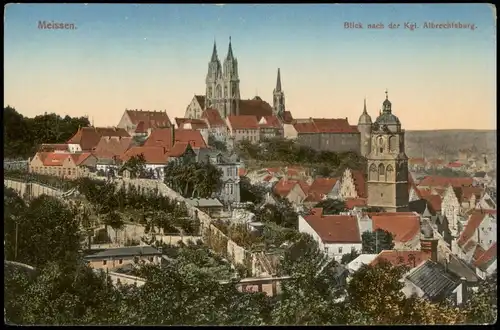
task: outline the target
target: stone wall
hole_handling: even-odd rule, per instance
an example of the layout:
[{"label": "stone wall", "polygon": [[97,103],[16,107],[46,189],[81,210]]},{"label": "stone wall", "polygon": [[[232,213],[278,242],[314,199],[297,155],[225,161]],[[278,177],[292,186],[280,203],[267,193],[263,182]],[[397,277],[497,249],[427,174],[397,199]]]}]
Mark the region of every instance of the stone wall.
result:
[{"label": "stone wall", "polygon": [[[28,184],[32,187],[31,188],[32,197],[38,197],[45,194],[46,195],[57,197],[60,197],[63,192],[59,190],[46,185],[32,182]],[[9,188],[11,188],[18,192],[22,196],[25,194],[27,185],[25,182],[9,179],[4,179],[4,185]]]}]

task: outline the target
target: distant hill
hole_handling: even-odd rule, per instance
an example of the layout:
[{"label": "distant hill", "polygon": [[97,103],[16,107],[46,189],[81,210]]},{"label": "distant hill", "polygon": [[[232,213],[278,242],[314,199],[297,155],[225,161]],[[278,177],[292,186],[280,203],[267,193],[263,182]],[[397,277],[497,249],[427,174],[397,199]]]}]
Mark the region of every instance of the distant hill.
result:
[{"label": "distant hill", "polygon": [[447,158],[454,158],[458,156],[459,150],[469,150],[470,154],[478,155],[485,153],[490,156],[496,157],[496,130],[478,130],[456,129],[448,130],[416,131],[405,131],[405,144],[406,154],[410,157],[438,157],[446,155]]}]

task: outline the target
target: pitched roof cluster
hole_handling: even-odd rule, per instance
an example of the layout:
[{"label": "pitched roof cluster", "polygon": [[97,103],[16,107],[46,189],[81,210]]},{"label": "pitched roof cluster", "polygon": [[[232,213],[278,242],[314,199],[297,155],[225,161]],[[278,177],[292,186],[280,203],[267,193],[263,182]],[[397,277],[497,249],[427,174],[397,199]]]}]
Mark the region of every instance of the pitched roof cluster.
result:
[{"label": "pitched roof cluster", "polygon": [[444,188],[450,185],[454,187],[473,186],[473,178],[455,177],[430,176],[426,176],[418,185],[420,187],[439,187]]},{"label": "pitched roof cluster", "polygon": [[129,137],[111,137],[102,137],[97,145],[92,152],[93,155],[100,159],[112,159],[117,156],[120,156],[134,144],[133,138]]},{"label": "pitched roof cluster", "polygon": [[431,259],[431,253],[427,251],[415,250],[416,251],[400,250],[384,250],[377,255],[377,257],[369,264],[374,266],[382,260],[384,260],[388,262],[394,266],[404,265],[413,268],[418,266],[424,261]]},{"label": "pitched roof cluster", "polygon": [[202,114],[201,118],[206,121],[206,122],[211,128],[218,127],[226,127],[226,123],[225,122],[222,118],[219,113],[216,109],[209,108],[205,110],[204,110]]},{"label": "pitched roof cluster", "polygon": [[322,209],[314,209],[311,215],[304,216],[304,219],[308,224],[320,237],[323,242],[328,244],[357,243],[361,243],[361,237],[358,225],[358,222],[355,216],[341,215],[322,215]]},{"label": "pitched roof cluster", "polygon": [[416,236],[420,234],[420,219],[419,215],[412,212],[386,212],[382,213],[368,213],[368,216],[372,219],[373,225],[373,230],[381,229],[389,232],[394,235],[393,242],[402,242],[402,243],[410,241]]},{"label": "pitched roof cluster", "polygon": [[309,188],[308,184],[304,181],[300,180],[291,180],[284,178],[282,178],[274,185],[273,190],[276,194],[282,197],[286,197],[295,186],[298,185],[302,190],[306,195]]},{"label": "pitched roof cluster", "polygon": [[79,153],[68,153],[46,152],[39,152],[37,154],[44,166],[62,166],[65,160],[69,160],[77,166],[81,165],[87,158],[91,156],[91,153],[87,152]]},{"label": "pitched roof cluster", "polygon": [[126,162],[131,158],[135,156],[143,155],[146,164],[157,164],[159,165],[167,163],[169,157],[166,150],[162,147],[156,146],[149,146],[151,147],[143,146],[136,146],[127,150],[121,157],[122,161]]},{"label": "pitched roof cluster", "polygon": [[482,212],[481,210],[474,210],[470,215],[467,221],[467,223],[458,240],[457,243],[460,247],[464,247],[473,237],[486,217],[488,217],[490,214],[486,212]]},{"label": "pitched roof cluster", "polygon": [[305,200],[307,202],[319,202],[324,199],[327,194],[332,191],[333,188],[339,179],[340,178],[316,178],[311,184],[307,192],[307,196]]},{"label": "pitched roof cluster", "polygon": [[88,127],[81,127],[67,142],[67,144],[76,144],[80,145],[81,149],[85,151],[89,151],[96,147],[102,137],[130,137],[126,130],[121,128],[110,128]]},{"label": "pitched roof cluster", "polygon": [[253,99],[249,100],[239,100],[239,115],[249,115],[256,116],[258,121],[265,116],[273,116],[273,111],[271,105],[257,96]]},{"label": "pitched roof cluster", "polygon": [[347,118],[343,119],[335,119],[315,118],[311,118],[307,121],[303,122],[298,122],[293,125],[298,134],[323,133],[359,133],[356,127],[350,125]]},{"label": "pitched roof cluster", "polygon": [[164,148],[168,150],[172,149],[173,145],[179,142],[189,143],[193,148],[205,148],[207,147],[202,135],[198,130],[192,130],[184,129],[176,130],[173,128],[162,128],[158,129],[154,129],[144,144],[145,147],[160,147]]}]

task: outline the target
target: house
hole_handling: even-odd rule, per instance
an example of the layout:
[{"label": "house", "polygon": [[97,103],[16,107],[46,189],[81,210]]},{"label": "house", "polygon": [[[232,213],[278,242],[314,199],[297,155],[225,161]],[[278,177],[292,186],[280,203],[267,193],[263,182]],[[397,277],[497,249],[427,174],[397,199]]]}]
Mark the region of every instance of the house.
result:
[{"label": "house", "polygon": [[222,171],[222,180],[223,184],[220,191],[217,194],[218,198],[225,204],[239,203],[241,199],[240,194],[240,177],[238,174],[238,167],[240,164],[240,160],[238,156],[234,154],[232,155],[226,155],[222,152],[210,149],[200,149],[197,156],[197,160],[200,162],[209,162]]},{"label": "house", "polygon": [[175,118],[178,130],[194,130],[199,131],[202,136],[205,143],[206,144],[208,144],[209,130],[207,123],[204,120],[200,119],[178,118]]},{"label": "house", "polygon": [[130,110],[126,109],[119,122],[117,126],[118,127],[127,131],[130,136],[147,136],[151,130],[159,128],[172,127],[172,124],[166,112],[167,111],[154,111]]},{"label": "house", "polygon": [[167,151],[173,148],[174,145],[179,142],[188,143],[194,150],[198,149],[207,148],[207,146],[200,132],[196,130],[180,129],[177,130],[172,127],[168,128],[164,128],[156,129],[152,130],[149,136],[145,142],[143,146],[146,147],[161,147],[166,149]]},{"label": "house", "polygon": [[408,161],[409,169],[412,171],[421,171],[425,170],[426,166],[426,160],[423,158],[410,158]]},{"label": "house", "polygon": [[196,153],[191,146],[190,143],[182,142],[177,142],[168,152],[167,150],[168,161],[177,161],[184,164],[196,162],[197,157]]},{"label": "house", "polygon": [[162,253],[150,246],[129,246],[131,247],[126,247],[107,249],[97,253],[85,256],[84,258],[93,269],[111,269],[135,263],[144,264],[160,264],[161,262]]},{"label": "house", "polygon": [[218,199],[214,198],[186,198],[185,200],[187,204],[191,205],[191,206],[196,208],[210,216],[210,217],[215,218],[220,217],[221,213],[223,209],[223,205]]},{"label": "house", "polygon": [[[474,257],[474,254],[479,244],[480,250],[476,252],[479,254],[491,248],[497,241],[497,218],[496,214],[480,211],[482,210],[474,210],[468,218],[464,229],[461,233],[452,251],[467,261],[471,261]],[[457,251],[457,246],[461,251]],[[476,255],[477,259],[480,255]]]},{"label": "house", "polygon": [[489,187],[488,187],[484,189],[484,190],[478,201],[477,200],[476,208],[481,209],[490,209],[492,210],[497,208],[496,200],[497,192],[496,194],[496,189],[493,189]]},{"label": "house", "polygon": [[453,187],[473,186],[473,179],[468,177],[453,177],[431,176],[425,176],[418,185],[418,189],[422,190],[423,189],[441,188],[444,189],[450,185]]},{"label": "house", "polygon": [[154,177],[157,178],[162,179],[164,176],[163,168],[167,165],[169,158],[166,148],[160,147],[148,147],[144,146],[140,147],[135,146],[127,150],[120,158],[123,163],[126,163],[131,157],[142,155],[145,161],[145,168],[147,172],[153,172]]},{"label": "house", "polygon": [[294,121],[287,123],[283,123],[283,134],[285,139],[289,139],[294,140],[298,138],[298,132],[295,128],[295,122]]},{"label": "house", "polygon": [[260,139],[270,139],[279,137],[283,137],[283,130],[282,125],[279,119],[275,116],[263,116],[258,123],[260,131]]},{"label": "house", "polygon": [[287,199],[291,203],[295,205],[299,205],[303,202],[307,195],[306,194],[308,187],[307,183],[303,181],[297,180],[289,180],[285,177],[281,179],[274,185],[273,190],[274,193],[279,196]]},{"label": "house", "polygon": [[228,133],[228,129],[225,120],[222,119],[218,111],[215,109],[207,108],[209,109],[204,110],[201,116],[201,119],[204,120],[208,127],[209,136],[212,136],[216,140],[221,142],[225,142],[227,138]]},{"label": "house", "polygon": [[437,195],[431,195],[429,194],[422,197],[424,199],[428,202],[427,207],[429,207],[430,211],[435,213],[435,215],[439,215],[441,214],[442,200],[441,196]]},{"label": "house", "polygon": [[30,160],[29,169],[30,173],[34,173],[57,176],[71,179],[75,179],[81,177],[85,177],[95,170],[97,162],[97,158],[88,152],[72,153],[44,152],[39,152]]},{"label": "house", "polygon": [[192,100],[186,109],[185,116],[183,117],[187,118],[196,119],[200,119],[205,108],[205,96],[203,95],[194,95],[193,99]]},{"label": "house", "polygon": [[302,145],[310,147],[315,150],[320,151],[346,152],[350,151],[360,153],[360,134],[356,127],[350,125],[347,118],[343,119],[310,118],[305,120],[295,120],[294,128],[297,132],[297,141]]},{"label": "house", "polygon": [[239,116],[231,115],[226,118],[226,122],[229,130],[229,134],[235,143],[239,142],[243,140],[249,141],[253,143],[258,143],[260,140],[260,130],[259,123],[256,116],[248,115],[241,115]]},{"label": "house", "polygon": [[449,298],[457,305],[467,302],[467,295],[469,290],[467,286],[465,278],[460,278],[447,270],[443,265],[431,260],[426,260],[417,267],[411,270],[405,278],[405,286],[402,290],[406,297],[410,297],[415,294],[418,297],[427,299],[432,302],[441,302]]},{"label": "house", "polygon": [[299,231],[310,235],[318,242],[319,248],[325,252],[329,257],[333,258],[337,261],[340,261],[343,255],[353,250],[358,251],[362,250],[361,236],[356,217],[348,215],[322,215],[322,209],[313,209],[310,215],[303,216],[299,215]]},{"label": "house", "polygon": [[367,199],[365,198],[350,198],[344,200],[346,207],[348,210],[352,210],[356,208],[361,208],[361,209],[368,206],[367,203]]},{"label": "house", "polygon": [[456,162],[451,162],[446,165],[446,167],[454,171],[465,171],[467,169],[466,165],[460,162],[458,162],[454,161]]},{"label": "house", "polygon": [[448,219],[450,225],[450,229],[455,237],[460,231],[459,224],[466,212],[476,207],[476,200],[480,199],[480,196],[482,189],[477,187],[453,187],[449,185],[446,190],[442,200],[442,206],[441,208],[443,213]]},{"label": "house", "polygon": [[102,137],[131,137],[124,129],[118,128],[110,128],[88,127],[81,127],[67,142],[68,148],[71,153],[86,151],[86,152],[90,152],[97,146],[100,141]]},{"label": "house", "polygon": [[98,160],[96,167],[98,171],[101,171],[107,174],[111,168],[116,171],[119,169],[119,164],[117,161],[129,148],[135,145],[132,137],[102,137],[96,147],[93,149],[92,153]]},{"label": "house", "polygon": [[410,250],[419,246],[420,242],[420,216],[413,212],[384,212],[382,213],[367,213],[370,218],[371,218],[373,231],[380,229],[387,231],[393,234],[394,249],[403,250]]},{"label": "house", "polygon": [[370,265],[375,266],[383,260],[390,263],[393,266],[399,266],[403,265],[408,267],[411,269],[415,268],[423,262],[431,259],[431,252],[424,250],[383,250],[371,261]]},{"label": "house", "polygon": [[307,196],[303,202],[308,206],[312,206],[316,204],[325,199],[332,198],[330,199],[335,199],[339,198],[340,182],[339,178],[316,178],[311,184],[307,192]]},{"label": "house", "polygon": [[366,183],[366,177],[363,171],[356,170],[352,170],[347,168],[344,172],[340,182],[339,193],[339,197],[342,199],[348,199],[367,198]]}]

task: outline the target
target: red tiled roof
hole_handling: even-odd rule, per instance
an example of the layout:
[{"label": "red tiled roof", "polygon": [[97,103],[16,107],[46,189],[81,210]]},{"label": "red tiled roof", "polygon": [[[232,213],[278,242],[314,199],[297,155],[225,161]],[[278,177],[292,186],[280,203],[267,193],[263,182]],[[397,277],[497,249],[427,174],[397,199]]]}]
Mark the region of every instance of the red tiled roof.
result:
[{"label": "red tiled roof", "polygon": [[457,243],[459,246],[463,246],[466,243],[475,235],[476,231],[477,230],[484,219],[486,215],[486,214],[479,211],[474,211],[469,217],[467,221],[467,223],[458,240]]},{"label": "red tiled roof", "polygon": [[149,128],[156,128],[167,127],[171,125],[170,120],[166,112],[158,111],[153,111],[131,110],[125,110],[132,124],[138,126],[142,121],[143,129],[147,130]]},{"label": "red tiled roof", "polygon": [[421,198],[425,198],[427,196],[431,196],[432,194],[431,190],[427,189],[420,188],[416,188],[419,190],[419,196],[420,194]]},{"label": "red tiled roof", "polygon": [[207,148],[207,146],[200,131],[193,129],[192,130],[186,129],[181,129],[179,130],[175,130],[175,145],[179,142],[188,143],[190,144],[192,148],[198,148],[202,149]]},{"label": "red tiled roof", "polygon": [[473,182],[473,178],[455,177],[451,177],[431,176],[427,176],[419,183],[419,187],[445,187],[451,185],[454,187],[468,186],[472,186]]},{"label": "red tiled roof", "polygon": [[273,188],[274,192],[278,195],[282,197],[286,197],[290,192],[297,184],[302,190],[303,188],[302,187],[297,180],[288,180],[283,178],[277,182]]},{"label": "red tiled roof", "polygon": [[302,180],[299,180],[297,181],[300,186],[305,194],[307,195],[309,191],[310,187],[308,183],[307,182]]},{"label": "red tiled roof", "polygon": [[88,127],[84,127],[79,129],[75,135],[67,141],[67,144],[79,144],[83,151],[89,151],[96,147],[100,140],[102,136],[127,137],[131,137],[124,129],[120,128],[110,128]]},{"label": "red tiled roof", "polygon": [[[312,202],[317,203],[321,201],[322,201],[325,196],[322,194],[309,191],[308,190],[307,196],[304,200],[304,202]],[[310,188],[309,189],[310,191]]]},{"label": "red tiled roof", "polygon": [[311,228],[319,235],[323,242],[332,244],[339,243],[361,243],[361,238],[356,217],[352,216],[338,215],[328,215],[324,216],[320,214],[312,214],[303,217]]},{"label": "red tiled roof", "polygon": [[485,250],[478,244],[477,243],[473,256],[473,260],[474,262],[478,260],[485,252]]},{"label": "red tiled roof", "polygon": [[411,268],[417,267],[421,262],[431,259],[431,253],[425,251],[415,250],[417,251],[397,250],[384,250],[378,254],[378,256],[370,263],[371,267],[377,264],[383,259],[387,261],[394,266],[405,265]]},{"label": "red tiled roof", "polygon": [[461,201],[469,201],[473,196],[477,199],[476,200],[480,198],[483,191],[484,190],[480,187],[461,187]]},{"label": "red tiled roof", "polygon": [[355,199],[346,199],[345,202],[346,207],[351,210],[355,207],[362,207],[367,205],[367,200],[363,198],[359,198]]},{"label": "red tiled roof", "polygon": [[[165,150],[169,150],[171,149],[173,144],[172,137],[173,136],[172,132],[172,128],[162,128],[160,129],[154,129],[151,133],[147,140],[145,142],[143,146],[146,147],[161,147],[167,149]],[[178,131],[175,131],[175,136],[177,132]]]},{"label": "red tiled roof", "polygon": [[256,116],[250,115],[241,115],[237,116],[231,115],[227,117],[227,119],[231,127],[233,130],[238,129],[258,129],[259,127],[258,120]]},{"label": "red tiled roof", "polygon": [[221,117],[219,113],[216,109],[212,109],[210,108],[203,111],[202,115],[202,119],[205,119],[209,126],[212,127],[226,127],[226,123],[225,122]]},{"label": "red tiled roof", "polygon": [[359,133],[356,127],[349,124],[347,118],[343,119],[337,119],[315,118],[310,118],[309,122],[298,123],[294,124],[294,129],[299,133]]},{"label": "red tiled roof", "polygon": [[239,115],[245,115],[256,116],[258,121],[264,116],[273,116],[272,106],[268,103],[264,101],[259,97],[255,97],[254,99],[250,100],[239,100]]},{"label": "red tiled roof", "polygon": [[418,215],[411,214],[402,214],[403,212],[391,214],[389,213],[382,213],[378,215],[372,217],[373,226],[373,230],[381,229],[389,232],[394,235],[394,242],[406,242],[411,240],[420,233],[420,219]]},{"label": "red tiled roof", "polygon": [[186,151],[187,148],[189,144],[185,142],[178,142],[173,146],[174,147],[167,152],[168,157],[179,157],[183,155]]},{"label": "red tiled roof", "polygon": [[424,196],[423,199],[427,200],[428,203],[436,213],[441,211],[441,207],[442,201],[441,196],[437,195],[426,195],[428,196]]},{"label": "red tiled roof", "polygon": [[312,183],[308,191],[309,194],[317,196],[327,195],[328,193],[332,191],[333,188],[337,182],[339,178],[316,178]]},{"label": "red tiled roof", "polygon": [[199,130],[208,128],[207,124],[204,120],[200,119],[180,118],[175,118],[176,123],[179,129],[190,129]]},{"label": "red tiled roof", "polygon": [[434,165],[444,165],[445,161],[441,159],[431,159],[427,161],[429,162],[427,163]]},{"label": "red tiled roof", "polygon": [[83,152],[85,153],[71,154],[70,155],[74,163],[78,166],[84,162],[86,160],[93,154],[89,153]]},{"label": "red tiled roof", "polygon": [[201,108],[202,109],[206,108],[205,107],[205,96],[203,95],[195,95],[195,97]]},{"label": "red tiled roof", "polygon": [[95,148],[92,152],[97,158],[112,159],[113,157],[122,155],[125,151],[133,145],[133,139],[130,137],[102,137],[99,142]]},{"label": "red tiled roof", "polygon": [[279,120],[276,116],[263,116],[259,122],[259,126],[265,128],[273,128],[277,129],[281,128],[281,124]]},{"label": "red tiled roof", "polygon": [[51,153],[47,153],[43,156],[45,156],[42,161],[44,166],[62,166],[63,162],[67,159],[72,157],[68,154],[64,153],[59,153],[49,152]]},{"label": "red tiled roof", "polygon": [[495,242],[492,246],[477,259],[474,264],[477,267],[483,270],[487,270],[486,269],[492,260],[496,259],[497,255],[497,243]]},{"label": "red tiled roof", "polygon": [[144,147],[146,146],[138,147],[137,146],[131,148],[124,153],[121,158],[125,162],[134,156],[143,155],[146,162],[146,164],[166,164],[168,160],[168,156],[165,152],[165,149],[162,147]]}]

